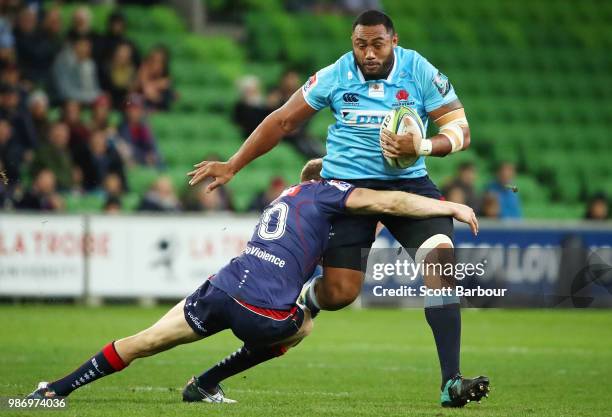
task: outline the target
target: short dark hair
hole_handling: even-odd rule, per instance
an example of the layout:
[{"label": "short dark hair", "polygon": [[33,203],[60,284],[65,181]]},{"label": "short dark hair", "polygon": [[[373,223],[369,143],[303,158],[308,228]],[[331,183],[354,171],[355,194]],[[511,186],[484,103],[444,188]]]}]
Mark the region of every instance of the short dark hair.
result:
[{"label": "short dark hair", "polygon": [[352,30],[354,31],[357,25],[369,26],[384,25],[388,33],[395,33],[394,25],[390,17],[384,13],[380,11],[376,10],[368,10],[363,12],[357,17],[353,23]]}]

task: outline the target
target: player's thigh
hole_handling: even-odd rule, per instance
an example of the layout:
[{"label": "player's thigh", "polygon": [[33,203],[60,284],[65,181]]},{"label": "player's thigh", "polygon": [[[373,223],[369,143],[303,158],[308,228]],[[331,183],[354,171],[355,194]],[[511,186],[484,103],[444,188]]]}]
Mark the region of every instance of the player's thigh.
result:
[{"label": "player's thigh", "polygon": [[415,219],[406,217],[390,216],[385,216],[382,220],[383,223],[394,237],[408,252],[414,260],[417,250],[425,243],[434,236],[441,235],[447,237],[438,239],[440,241],[444,240],[452,242],[454,234],[453,217],[437,217],[422,219]]},{"label": "player's thigh", "polygon": [[182,300],[172,308],[154,324],[150,327],[132,336],[115,341],[115,347],[119,355],[125,360],[130,361],[137,357],[148,356],[171,348],[178,345],[195,341],[203,337],[194,332],[185,319],[184,314],[184,310],[185,300]]},{"label": "player's thigh", "polygon": [[157,337],[170,343],[186,343],[201,339],[203,337],[197,334],[188,323],[185,318],[184,309],[186,300],[182,300],[173,307],[148,330],[154,337]]},{"label": "player's thigh", "polygon": [[375,239],[376,227],[379,218],[375,216],[360,216],[346,215],[335,218],[332,224],[327,248],[323,257],[323,264],[325,267],[344,268],[365,271],[368,252]]},{"label": "player's thigh", "polygon": [[453,221],[451,217],[437,217],[425,219],[415,219],[391,216],[383,218],[383,223],[417,263],[423,262],[426,266],[424,276],[425,284],[430,288],[441,288],[455,285],[454,277],[445,273],[451,269],[443,267],[448,264],[454,264],[453,231]]}]

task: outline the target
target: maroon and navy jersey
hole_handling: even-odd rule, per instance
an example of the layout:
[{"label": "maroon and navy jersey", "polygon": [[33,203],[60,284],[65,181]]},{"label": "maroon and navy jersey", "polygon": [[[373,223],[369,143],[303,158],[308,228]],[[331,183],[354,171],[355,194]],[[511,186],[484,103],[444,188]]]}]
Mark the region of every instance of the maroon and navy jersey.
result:
[{"label": "maroon and navy jersey", "polygon": [[286,189],[278,198],[268,205],[261,216],[250,241],[242,254],[232,260],[211,279],[211,284],[237,299],[259,307],[278,309],[289,309],[295,302],[303,285],[312,275],[327,245],[333,217],[344,212],[347,198],[354,188],[351,184],[332,180],[324,180],[301,183]]}]

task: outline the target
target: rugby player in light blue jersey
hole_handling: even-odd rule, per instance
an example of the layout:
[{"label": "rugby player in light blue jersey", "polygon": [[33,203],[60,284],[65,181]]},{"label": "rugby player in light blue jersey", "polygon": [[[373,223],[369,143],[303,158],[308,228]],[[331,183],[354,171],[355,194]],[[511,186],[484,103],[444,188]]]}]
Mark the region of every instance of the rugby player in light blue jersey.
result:
[{"label": "rugby player in light blue jersey", "polygon": [[[425,156],[440,157],[466,149],[470,143],[470,131],[463,107],[447,77],[416,51],[399,47],[392,20],[383,13],[371,10],[363,13],[354,21],[352,35],[352,51],[342,56],[334,63],[316,72],[285,105],[268,116],[252,133],[237,152],[226,162],[200,162],[190,174],[192,185],[206,178],[215,179],[207,188],[211,190],[227,182],[246,165],[278,144],[284,135],[292,131],[320,110],[329,107],[335,118],[335,123],[328,128],[327,153],[324,159],[322,175],[325,179],[335,179],[371,189],[405,191],[437,199],[442,198],[439,190],[427,175]],[[372,246],[377,222],[382,222],[417,262],[446,264],[453,261],[453,218],[446,216],[424,219],[410,219],[387,215],[373,216],[346,215],[335,219],[328,248],[324,255],[324,277],[313,282],[306,294],[306,303],[313,309],[338,309],[350,303],[359,295],[365,263],[360,254]],[[425,297],[425,316],[432,330],[437,349],[442,374],[441,405],[449,407],[460,407],[471,401],[480,400],[480,395],[468,398],[460,393],[474,383],[488,385],[487,378],[466,379],[460,375],[460,340],[461,330],[460,303],[458,297],[451,295],[442,297]],[[410,107],[418,113],[426,127],[430,118],[440,130],[437,135],[423,139],[411,134],[397,135],[388,131],[379,134],[381,122],[390,110],[402,106]],[[455,288],[454,276],[435,274],[443,268],[426,268],[425,284],[430,288]],[[394,168],[386,162],[385,156],[391,158],[418,157],[413,165],[403,169]]]}]

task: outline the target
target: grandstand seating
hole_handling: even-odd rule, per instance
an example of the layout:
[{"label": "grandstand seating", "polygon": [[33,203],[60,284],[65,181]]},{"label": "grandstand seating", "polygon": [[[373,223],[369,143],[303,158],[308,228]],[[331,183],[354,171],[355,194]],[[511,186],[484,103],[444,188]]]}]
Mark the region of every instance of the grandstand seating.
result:
[{"label": "grandstand seating", "polygon": [[[431,175],[439,185],[451,176],[459,162],[467,159],[476,161],[483,186],[496,163],[511,159],[518,164],[520,175],[517,179],[527,217],[577,218],[583,214],[583,199],[598,190],[612,191],[612,165],[607,125],[612,119],[612,55],[608,53],[612,45],[609,23],[612,18],[612,3],[593,0],[578,2],[555,0],[545,2],[492,0],[437,1],[419,0],[403,1],[383,0],[385,10],[395,19],[401,45],[418,50],[449,76],[465,105],[472,129],[472,150],[443,159],[428,158]],[[332,62],[350,47],[348,35],[352,18],[339,15],[291,15],[283,9],[281,0],[253,1],[216,0],[207,3],[213,9],[239,8],[247,33],[243,44],[222,36],[205,36],[190,34],[172,9],[162,6],[149,7],[127,6],[123,8],[129,21],[130,35],[144,51],[160,41],[172,50],[172,72],[180,98],[171,113],[152,115],[151,120],[171,176],[177,185],[185,187],[184,174],[191,165],[212,152],[227,158],[244,140],[230,120],[231,109],[237,97],[234,81],[242,74],[256,74],[269,86],[275,85],[285,63],[306,75]],[[230,185],[240,209],[245,208],[253,194],[265,186],[271,176],[280,174],[292,183],[303,160],[291,147],[283,145],[247,168]],[[142,192],[156,175],[148,170],[132,169],[128,175],[132,193]],[[324,111],[315,118],[308,129],[322,139],[332,118]],[[109,7],[93,6],[97,28],[102,29]],[[73,210],[80,210],[79,204],[68,204]]]}]

